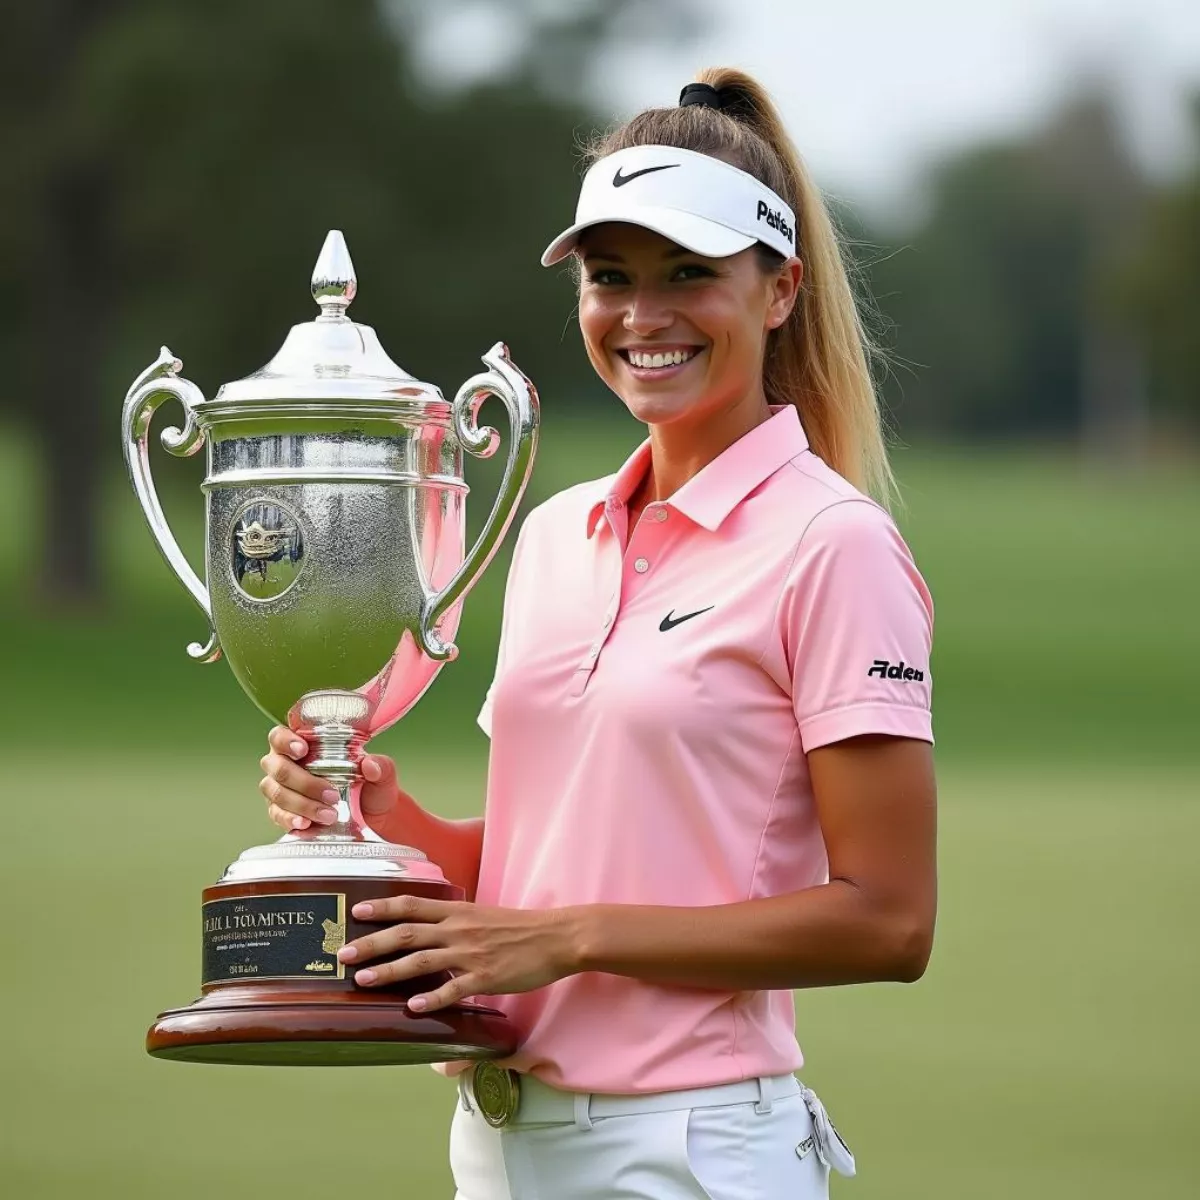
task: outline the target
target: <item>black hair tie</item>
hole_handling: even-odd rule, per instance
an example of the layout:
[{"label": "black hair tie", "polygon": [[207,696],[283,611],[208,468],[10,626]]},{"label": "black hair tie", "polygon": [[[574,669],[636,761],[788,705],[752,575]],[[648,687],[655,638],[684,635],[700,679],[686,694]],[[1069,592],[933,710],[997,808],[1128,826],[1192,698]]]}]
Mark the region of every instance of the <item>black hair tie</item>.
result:
[{"label": "black hair tie", "polygon": [[721,92],[711,85],[706,83],[690,83],[683,88],[679,97],[679,106],[699,105],[718,109],[722,108]]}]

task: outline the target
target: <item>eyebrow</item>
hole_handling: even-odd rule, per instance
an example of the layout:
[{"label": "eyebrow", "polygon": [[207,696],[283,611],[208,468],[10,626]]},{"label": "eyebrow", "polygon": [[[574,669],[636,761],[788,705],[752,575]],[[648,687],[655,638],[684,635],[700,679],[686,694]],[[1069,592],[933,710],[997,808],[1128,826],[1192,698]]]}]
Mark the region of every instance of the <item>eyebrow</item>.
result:
[{"label": "eyebrow", "polygon": [[[585,262],[596,260],[624,264],[625,260],[618,254],[602,250],[586,252],[583,258]],[[677,246],[663,255],[663,260],[669,260],[695,254],[695,252],[681,246]]]}]

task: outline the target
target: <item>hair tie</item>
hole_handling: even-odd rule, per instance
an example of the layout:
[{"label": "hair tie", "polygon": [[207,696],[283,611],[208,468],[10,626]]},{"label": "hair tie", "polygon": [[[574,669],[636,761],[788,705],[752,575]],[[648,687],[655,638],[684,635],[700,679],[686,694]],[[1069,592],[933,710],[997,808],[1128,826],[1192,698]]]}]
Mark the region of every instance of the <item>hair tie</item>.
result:
[{"label": "hair tie", "polygon": [[690,83],[683,88],[679,97],[679,107],[697,105],[721,109],[722,105],[720,92],[710,84],[704,83]]}]

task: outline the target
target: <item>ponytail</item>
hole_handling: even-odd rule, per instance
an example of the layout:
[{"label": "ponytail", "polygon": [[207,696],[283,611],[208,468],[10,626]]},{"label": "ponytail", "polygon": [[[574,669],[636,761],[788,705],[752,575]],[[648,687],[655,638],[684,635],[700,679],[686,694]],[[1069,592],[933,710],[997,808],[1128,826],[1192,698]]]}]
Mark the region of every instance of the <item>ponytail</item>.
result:
[{"label": "ponytail", "polygon": [[[868,364],[872,347],[858,311],[838,233],[819,189],[812,181],[767,92],[751,76],[732,68],[709,68],[697,78],[719,92],[720,108],[697,104],[644,111],[595,142],[587,151],[588,164],[616,151],[638,145],[669,145],[711,155],[745,170],[789,202],[797,217],[797,254],[804,266],[801,294],[786,323],[769,334],[763,369],[764,392],[769,403],[795,405],[814,453],[853,484],[888,508],[897,491],[888,459],[882,416]],[[775,250],[759,245],[765,266],[773,271],[782,262]]]}]

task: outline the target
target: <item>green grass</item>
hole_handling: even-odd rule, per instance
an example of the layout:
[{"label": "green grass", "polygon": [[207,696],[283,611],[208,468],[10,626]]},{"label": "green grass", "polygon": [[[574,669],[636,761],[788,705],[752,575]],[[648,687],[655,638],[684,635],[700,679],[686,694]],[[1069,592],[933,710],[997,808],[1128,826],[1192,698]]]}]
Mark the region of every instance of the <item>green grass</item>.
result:
[{"label": "green grass", "polygon": [[[942,914],[934,962],[921,984],[813,991],[798,996],[799,1030],[810,1060],[803,1076],[822,1093],[860,1160],[861,1177],[834,1192],[864,1200],[1036,1197],[1181,1197],[1191,1194],[1200,1160],[1191,1131],[1200,1111],[1189,1066],[1196,1054],[1194,915],[1200,895],[1194,863],[1200,813],[1188,772],[956,769],[942,772]],[[444,1145],[454,1089],[427,1068],[342,1070],[227,1068],[157,1063],[141,1051],[145,1028],[158,1009],[190,1000],[197,986],[196,914],[200,890],[235,852],[266,835],[252,762],[155,753],[134,761],[111,753],[40,764],[45,778],[20,818],[21,837],[0,842],[4,903],[3,1050],[9,1102],[3,1126],[5,1194],[21,1200],[83,1196],[102,1198],[325,1197],[351,1179],[360,1194],[450,1197]],[[424,757],[405,764],[411,789],[448,815],[475,811],[481,795],[484,763]]]},{"label": "green grass", "polygon": [[[1189,464],[1102,473],[1064,455],[924,449],[895,457],[908,505],[898,516],[936,598],[935,714],[942,799],[942,905],[935,961],[921,984],[807,992],[798,1001],[807,1079],[822,1091],[860,1158],[862,1177],[836,1193],[866,1199],[1190,1197],[1200,1176],[1195,1014],[1200,803],[1194,669],[1200,658],[1200,557],[1195,553],[1200,474]],[[198,667],[182,649],[203,634],[201,619],[154,551],[130,493],[114,469],[103,508],[109,604],[91,615],[67,614],[33,597],[31,563],[39,535],[35,462],[24,444],[0,440],[0,618],[4,632],[0,733],[10,817],[0,847],[2,1046],[8,1105],[0,1129],[0,1181],[12,1197],[325,1197],[348,1184],[389,1195],[450,1196],[444,1144],[453,1091],[429,1070],[284,1071],[157,1064],[142,1053],[143,1031],[157,1010],[190,1000],[197,988],[196,908],[200,891],[242,847],[267,836],[255,787],[265,725],[224,666]],[[479,811],[487,745],[473,722],[494,658],[507,547],[466,603],[460,657],[376,748],[397,755],[405,783],[436,811]],[[616,467],[637,436],[630,423],[573,423],[549,414],[530,499]],[[166,510],[196,562],[203,522],[196,463],[162,458]],[[495,463],[473,471],[470,522],[477,529],[494,488]]]}]

